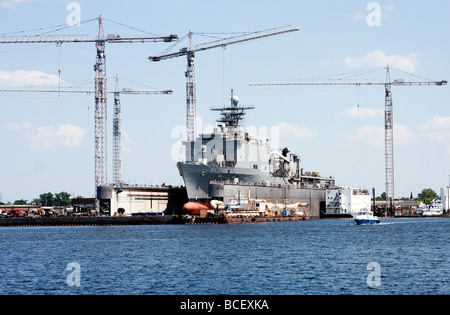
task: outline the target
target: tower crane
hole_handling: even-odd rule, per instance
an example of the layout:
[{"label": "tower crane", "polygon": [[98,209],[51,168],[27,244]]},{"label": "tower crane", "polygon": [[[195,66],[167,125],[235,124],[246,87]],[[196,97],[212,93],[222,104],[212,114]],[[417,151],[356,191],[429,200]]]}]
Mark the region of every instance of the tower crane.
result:
[{"label": "tower crane", "polygon": [[286,26],[284,27],[261,31],[239,36],[232,37],[198,45],[194,47],[192,38],[194,33],[191,30],[188,35],[188,47],[182,49],[178,52],[170,54],[149,57],[150,61],[157,62],[163,60],[174,58],[182,56],[187,56],[187,68],[185,75],[187,81],[186,86],[186,101],[187,115],[186,119],[187,129],[187,138],[189,142],[195,140],[196,130],[196,118],[197,114],[196,95],[195,68],[194,59],[197,52],[230,45],[277,35],[290,32],[298,31],[299,29],[292,26]]},{"label": "tower crane", "polygon": [[[131,95],[168,95],[173,94],[173,90],[134,90],[126,88],[119,90],[118,75],[115,76],[116,82],[116,87],[114,91],[107,91],[108,94],[114,94],[114,105],[113,128],[113,184],[119,186],[123,184],[122,179],[122,115],[120,94]],[[44,89],[22,88],[0,88],[0,93],[61,93],[84,94],[93,94],[97,92],[95,90],[79,89]]]},{"label": "tower crane", "polygon": [[147,91],[127,89],[119,90],[118,75],[116,75],[116,88],[114,92],[114,105],[113,128],[113,182],[116,186],[120,186],[123,184],[122,179],[122,116],[120,96],[121,94],[132,95],[164,95],[173,94],[173,90],[151,91]]},{"label": "tower crane", "polygon": [[278,83],[253,83],[249,86],[332,86],[347,86],[351,85],[356,86],[385,86],[385,174],[386,198],[389,210],[392,212],[395,193],[394,184],[394,136],[393,109],[392,86],[408,87],[415,86],[440,86],[447,85],[448,81],[444,80],[440,81],[410,82],[406,82],[402,79],[391,81],[389,64],[386,68],[386,78],[385,82],[365,81],[344,81],[340,80],[336,81],[312,82],[304,82],[300,81],[296,82]]},{"label": "tower crane", "polygon": [[40,35],[0,36],[0,44],[24,44],[47,43],[55,43],[58,45],[65,43],[95,43],[97,51],[96,58],[96,62],[94,66],[95,76],[95,187],[108,185],[107,174],[107,94],[106,61],[105,47],[107,43],[135,43],[158,42],[171,42],[179,38],[177,35],[146,37],[122,37],[116,34],[104,35],[103,19],[101,15],[98,19],[99,24],[97,37],[94,38],[88,35]]}]

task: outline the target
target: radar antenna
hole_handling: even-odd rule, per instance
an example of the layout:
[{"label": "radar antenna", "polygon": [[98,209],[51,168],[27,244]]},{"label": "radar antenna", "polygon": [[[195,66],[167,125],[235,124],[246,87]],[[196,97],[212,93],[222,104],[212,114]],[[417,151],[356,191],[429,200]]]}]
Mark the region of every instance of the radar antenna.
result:
[{"label": "radar antenna", "polygon": [[231,99],[230,106],[226,107],[218,108],[211,108],[211,111],[217,111],[221,112],[222,118],[216,121],[223,124],[227,127],[235,128],[239,127],[240,122],[243,121],[247,110],[252,110],[256,108],[253,106],[244,107],[239,105],[239,97],[235,96],[233,90],[231,90]]}]

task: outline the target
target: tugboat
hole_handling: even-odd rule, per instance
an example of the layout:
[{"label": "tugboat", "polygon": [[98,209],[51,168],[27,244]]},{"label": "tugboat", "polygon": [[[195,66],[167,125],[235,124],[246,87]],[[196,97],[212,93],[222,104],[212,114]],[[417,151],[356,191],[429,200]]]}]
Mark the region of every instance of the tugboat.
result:
[{"label": "tugboat", "polygon": [[369,210],[365,210],[358,212],[354,221],[355,221],[357,225],[374,225],[380,223],[380,219],[379,218],[375,216],[373,212]]}]

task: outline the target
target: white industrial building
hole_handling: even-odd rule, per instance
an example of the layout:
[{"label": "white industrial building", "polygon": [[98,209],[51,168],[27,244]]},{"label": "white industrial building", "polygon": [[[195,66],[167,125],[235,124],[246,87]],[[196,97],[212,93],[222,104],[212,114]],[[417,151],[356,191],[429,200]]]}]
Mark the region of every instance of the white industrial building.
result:
[{"label": "white industrial building", "polygon": [[100,201],[100,207],[103,214],[114,216],[120,215],[127,216],[140,216],[157,215],[172,214],[180,212],[184,204],[188,202],[185,188],[178,187],[164,186],[151,187],[145,186],[132,186],[110,187],[104,186],[98,188],[98,198]]},{"label": "white industrial building", "polygon": [[336,189],[330,190],[327,191],[326,200],[326,215],[332,215],[353,216],[358,212],[362,210],[371,210],[371,202],[372,198],[368,190],[356,188],[346,187]]},{"label": "white industrial building", "polygon": [[450,187],[445,187],[441,189],[441,198],[442,202],[443,210],[448,212],[450,209]]}]

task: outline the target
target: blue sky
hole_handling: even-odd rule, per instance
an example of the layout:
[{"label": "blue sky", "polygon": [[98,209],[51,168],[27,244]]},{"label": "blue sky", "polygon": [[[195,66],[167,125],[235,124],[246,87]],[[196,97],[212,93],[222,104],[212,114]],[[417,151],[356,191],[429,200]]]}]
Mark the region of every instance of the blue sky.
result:
[{"label": "blue sky", "polygon": [[[366,9],[371,1],[252,1],[180,1],[138,1],[92,0],[79,2],[81,21],[97,18],[101,14],[105,19],[105,34],[146,36],[141,32],[110,21],[159,35],[178,34],[181,38],[191,30],[196,33],[225,33],[257,31],[287,25],[299,27],[302,31],[197,53],[196,64],[198,113],[205,125],[214,123],[216,116],[208,108],[226,103],[232,88],[244,104],[257,106],[247,117],[247,125],[255,127],[280,128],[280,146],[287,146],[300,155],[305,169],[335,176],[338,184],[376,189],[379,196],[384,190],[384,87],[250,87],[250,83],[261,81],[287,81],[367,71],[354,79],[385,80],[385,70],[370,71],[387,65],[414,75],[392,70],[392,79],[419,80],[448,80],[450,76],[450,1],[377,1],[381,9],[381,25],[369,26],[366,18],[373,12]],[[36,198],[42,193],[66,191],[74,195],[94,196],[94,95],[0,93],[0,130],[2,149],[0,156],[0,190],[3,202]],[[173,89],[175,94],[168,96],[122,96],[124,142],[123,179],[132,184],[182,184],[173,155],[179,138],[178,133],[185,126],[185,76],[186,61],[184,57],[153,63],[146,60],[149,55],[158,55],[171,45],[162,43],[141,44],[107,44],[107,72],[110,90],[114,89],[114,75],[119,73],[121,87],[140,89]],[[447,184],[450,173],[450,91],[448,87],[394,87],[395,155],[395,185],[397,197],[416,195],[424,188],[439,189]],[[60,68],[62,84],[93,89],[94,83],[95,44],[0,45],[0,87],[57,84]],[[0,0],[0,35],[67,24],[69,0]],[[93,21],[55,33],[97,35],[97,23]],[[199,43],[211,41],[210,37],[195,35],[194,42]],[[109,179],[112,180],[111,143],[109,143]],[[109,120],[111,126],[113,97],[109,97]],[[184,40],[173,51],[187,46]],[[26,33],[36,34],[46,30]]]}]

